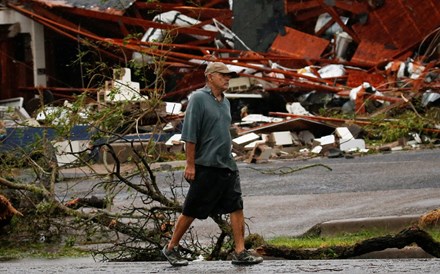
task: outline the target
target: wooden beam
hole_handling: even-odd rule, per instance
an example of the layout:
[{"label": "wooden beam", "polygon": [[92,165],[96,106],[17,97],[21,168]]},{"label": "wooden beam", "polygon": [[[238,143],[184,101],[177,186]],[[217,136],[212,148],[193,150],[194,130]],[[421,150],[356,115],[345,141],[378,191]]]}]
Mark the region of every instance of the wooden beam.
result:
[{"label": "wooden beam", "polygon": [[217,34],[217,32],[209,31],[197,28],[191,27],[181,27],[173,25],[157,23],[149,20],[110,14],[98,12],[94,11],[75,8],[63,8],[65,12],[89,18],[94,18],[99,20],[112,22],[118,24],[122,23],[126,25],[130,25],[134,26],[143,27],[162,29],[168,30],[173,33],[179,33],[191,35],[198,35],[202,36],[215,37]]},{"label": "wooden beam", "polygon": [[205,20],[221,16],[225,16],[232,17],[232,11],[228,9],[218,9],[202,7],[196,7],[179,5],[173,4],[162,3],[158,3],[142,2],[138,1],[134,3],[134,7],[139,10],[143,10],[163,12],[174,10],[191,17],[201,20]]},{"label": "wooden beam", "polygon": [[368,13],[368,4],[366,3],[367,1],[360,2],[354,1],[335,1],[335,6],[340,9],[351,12],[351,13],[356,14]]},{"label": "wooden beam", "polygon": [[315,8],[320,6],[319,4],[312,0],[311,1],[309,0],[310,1],[291,2],[286,4],[286,12],[289,13],[293,13],[301,11]]},{"label": "wooden beam", "polygon": [[340,26],[341,28],[351,36],[356,43],[360,43],[360,40],[357,34],[352,30],[345,25],[344,22],[340,19],[340,15],[336,12],[334,8],[329,6],[326,4],[325,4],[324,0],[314,0],[316,1],[320,4],[322,8],[326,10],[332,17]]},{"label": "wooden beam", "polygon": [[317,7],[294,15],[295,21],[303,22],[311,20],[315,20],[318,16],[325,12],[321,7]]}]

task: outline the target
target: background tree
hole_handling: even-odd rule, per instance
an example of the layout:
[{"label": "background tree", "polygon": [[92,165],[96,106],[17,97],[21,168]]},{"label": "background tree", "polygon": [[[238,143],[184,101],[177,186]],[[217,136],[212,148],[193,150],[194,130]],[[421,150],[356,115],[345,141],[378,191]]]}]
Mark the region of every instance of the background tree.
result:
[{"label": "background tree", "polygon": [[[111,73],[123,67],[107,64],[93,50],[80,52],[77,59],[82,61],[72,65],[81,65],[88,74],[92,87],[97,88],[98,92],[85,92],[67,101],[54,101],[50,107],[46,106],[41,109],[45,117],[44,123],[37,131],[38,138],[31,145],[31,150],[23,150],[18,155],[14,149],[3,153],[0,175],[0,193],[4,195],[22,212],[24,216],[15,216],[3,235],[2,241],[22,241],[54,243],[67,245],[105,243],[92,251],[102,259],[115,260],[154,260],[159,258],[162,246],[169,240],[176,216],[180,211],[186,185],[179,171],[154,169],[151,165],[173,156],[155,136],[162,134],[164,126],[169,122],[162,97],[165,83],[162,76],[165,70],[163,59],[154,56],[150,65],[137,67],[127,62],[124,66],[131,68],[134,75],[155,74],[154,82],[141,85],[149,88],[140,91],[148,100],[107,101],[99,99],[100,93],[112,78]],[[231,238],[231,232],[225,216],[211,216],[219,226],[219,234],[208,243],[201,244],[197,236],[190,230],[188,236],[182,243],[184,253],[193,258],[201,254],[210,259],[224,257],[232,244],[225,245]],[[58,149],[55,141],[63,141],[67,143],[63,153],[74,159],[71,163],[59,167],[54,151]],[[75,150],[74,136],[79,133],[87,137],[85,147]],[[121,146],[123,152],[132,152],[128,162],[120,157]],[[109,98],[121,91],[113,87],[108,94]],[[83,173],[80,177],[69,176],[73,170]],[[30,126],[25,124],[16,124],[21,128]],[[32,155],[38,153],[38,162]],[[146,81],[147,77],[138,77]]]}]

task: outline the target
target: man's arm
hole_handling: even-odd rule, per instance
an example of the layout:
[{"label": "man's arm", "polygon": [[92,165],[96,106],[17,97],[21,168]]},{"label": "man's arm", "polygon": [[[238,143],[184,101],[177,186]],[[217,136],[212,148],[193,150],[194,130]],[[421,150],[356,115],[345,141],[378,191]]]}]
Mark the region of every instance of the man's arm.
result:
[{"label": "man's arm", "polygon": [[193,181],[195,178],[195,147],[196,147],[195,143],[187,142],[186,143],[186,166],[184,174],[184,178],[189,181]]}]

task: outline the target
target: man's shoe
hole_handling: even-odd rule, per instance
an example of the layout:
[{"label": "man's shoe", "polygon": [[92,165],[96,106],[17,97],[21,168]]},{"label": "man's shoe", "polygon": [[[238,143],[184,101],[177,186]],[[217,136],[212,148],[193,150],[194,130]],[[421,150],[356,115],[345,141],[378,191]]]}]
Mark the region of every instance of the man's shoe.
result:
[{"label": "man's shoe", "polygon": [[257,264],[263,262],[263,258],[259,256],[252,255],[248,250],[244,250],[238,254],[234,252],[232,256],[232,264],[241,265],[250,265]]},{"label": "man's shoe", "polygon": [[162,253],[166,258],[172,266],[186,266],[188,265],[188,261],[180,256],[180,254],[177,249],[177,247],[175,247],[171,250],[168,250],[167,246],[166,244],[162,250]]}]

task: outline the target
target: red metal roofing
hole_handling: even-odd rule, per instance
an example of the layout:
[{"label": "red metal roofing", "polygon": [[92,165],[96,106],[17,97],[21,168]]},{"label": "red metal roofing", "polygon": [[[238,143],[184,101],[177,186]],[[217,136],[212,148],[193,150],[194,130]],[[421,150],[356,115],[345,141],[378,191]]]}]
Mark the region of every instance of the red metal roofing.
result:
[{"label": "red metal roofing", "polygon": [[286,27],[286,35],[283,36],[279,35],[276,37],[270,49],[270,52],[275,53],[282,55],[286,55],[305,59],[310,58],[315,59],[319,59],[321,55],[325,50],[329,43],[329,41],[303,32],[298,31],[292,28]]},{"label": "red metal roofing", "polygon": [[405,50],[413,49],[415,45],[421,42],[424,37],[428,35],[430,31],[440,26],[440,4],[438,0],[428,0],[424,1],[410,0],[395,0],[393,1],[385,1],[384,6],[369,13],[369,17],[366,24],[354,24],[353,28],[359,37],[361,42],[352,59],[353,62],[367,63],[373,65],[388,59],[392,59],[396,54],[405,52]]}]

